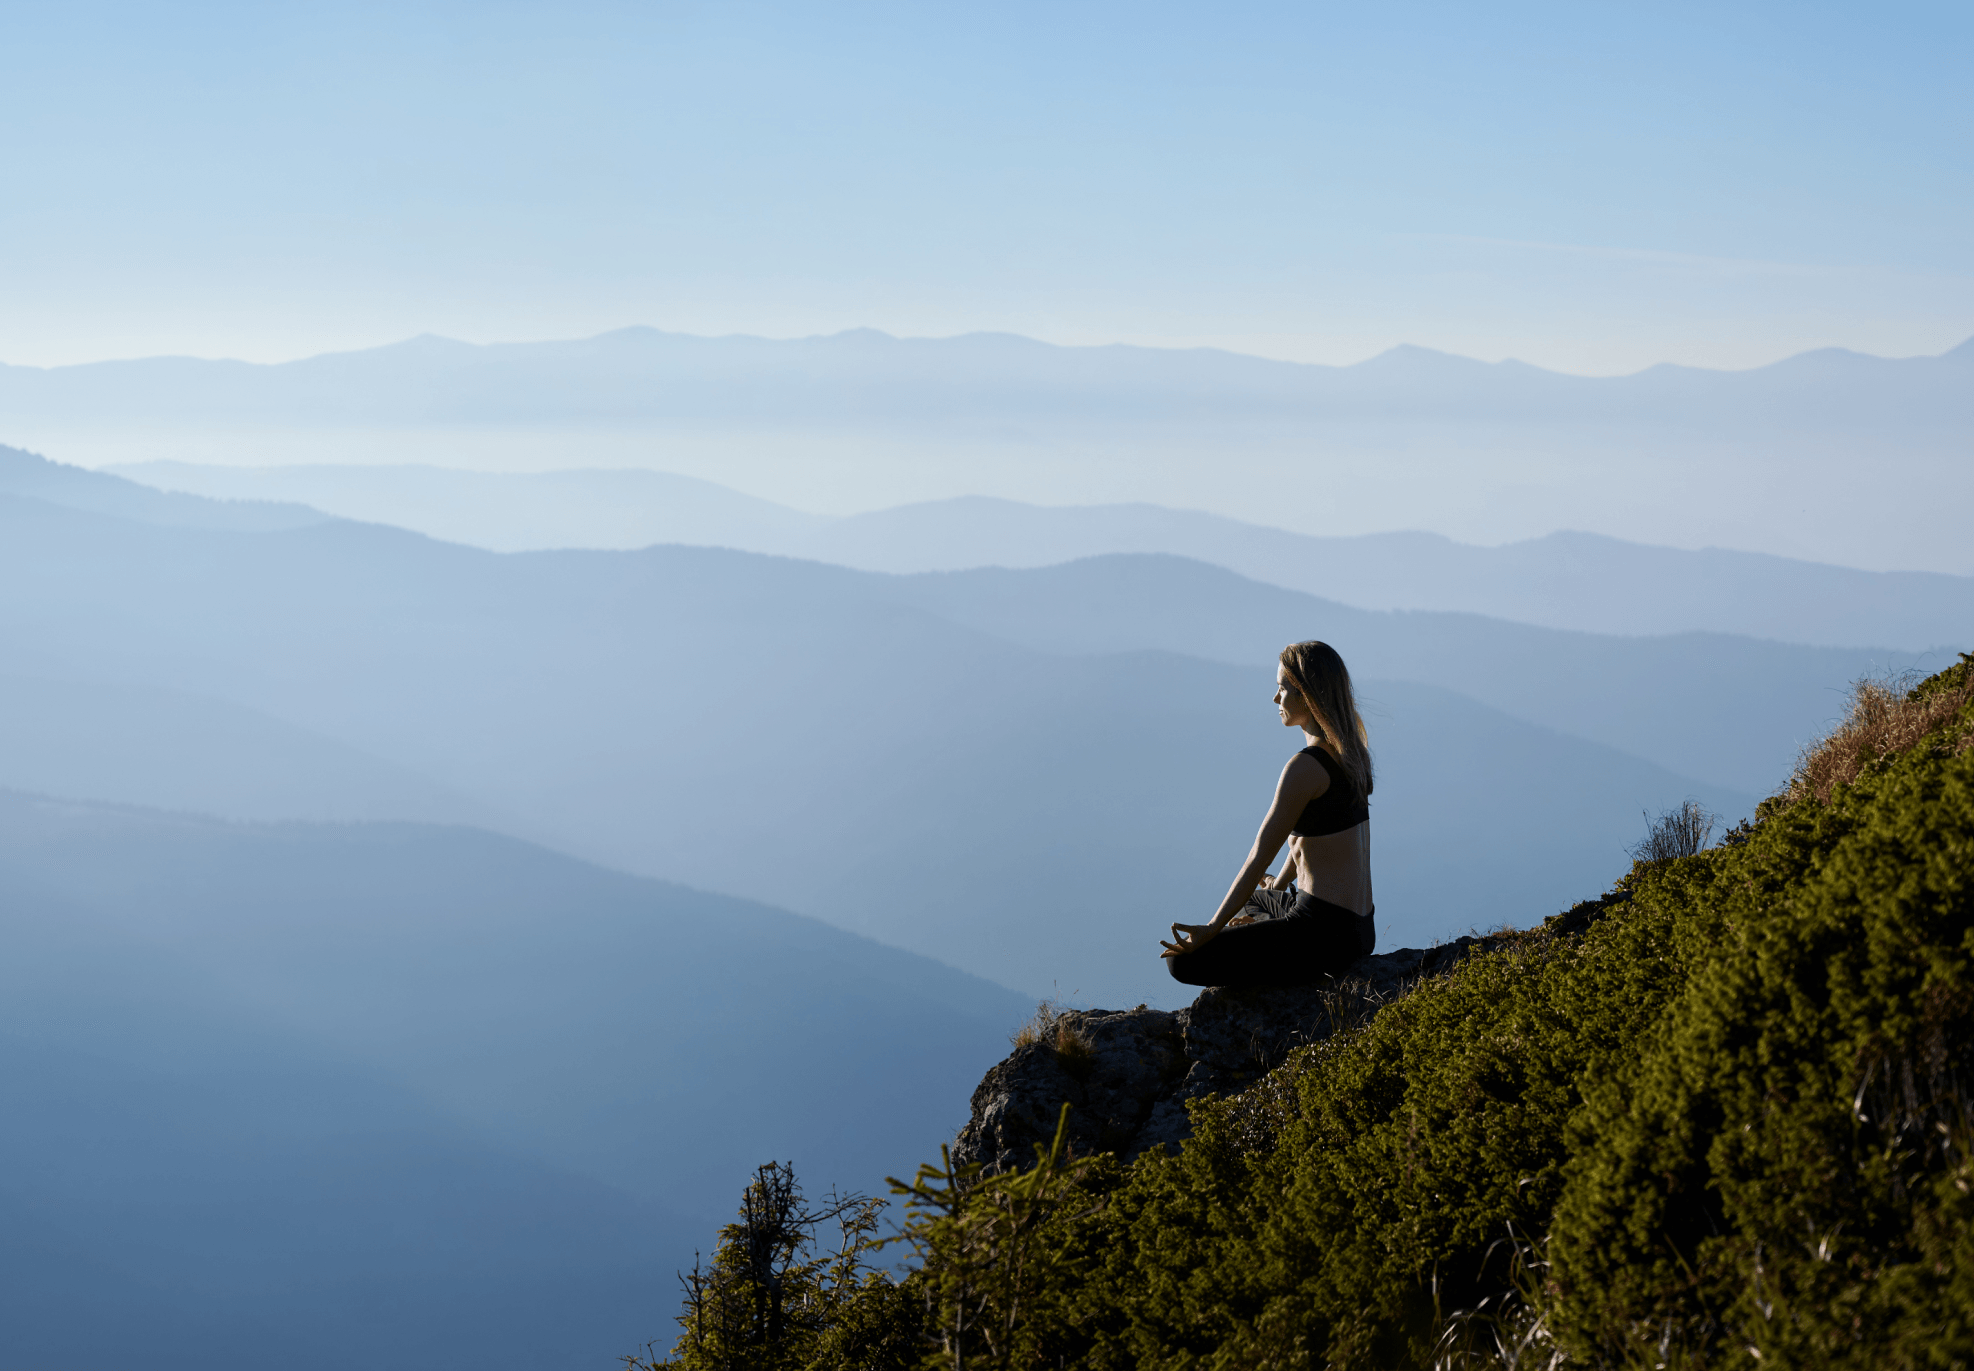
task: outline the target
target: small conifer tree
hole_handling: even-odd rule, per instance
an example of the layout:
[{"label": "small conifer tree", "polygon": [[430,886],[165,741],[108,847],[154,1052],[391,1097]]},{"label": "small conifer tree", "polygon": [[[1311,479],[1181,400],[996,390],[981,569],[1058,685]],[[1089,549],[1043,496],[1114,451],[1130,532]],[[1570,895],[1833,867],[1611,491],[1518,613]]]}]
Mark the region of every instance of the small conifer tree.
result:
[{"label": "small conifer tree", "polygon": [[978,1163],[955,1169],[948,1148],[942,1148],[943,1167],[922,1166],[913,1182],[892,1181],[893,1193],[904,1196],[910,1214],[903,1235],[916,1249],[940,1354],[927,1364],[969,1371],[1038,1365],[1048,1321],[1035,1316],[1046,1298],[1080,1278],[1083,1264],[1064,1241],[1065,1229],[1096,1211],[1080,1186],[1091,1160],[1071,1157],[1066,1140],[1071,1105],[1063,1104],[1051,1146],[1036,1145],[1036,1164],[1030,1171],[984,1176]]},{"label": "small conifer tree", "polygon": [[[682,1331],[668,1362],[649,1354],[623,1358],[627,1371],[776,1371],[815,1368],[819,1371],[902,1371],[919,1363],[918,1320],[889,1274],[874,1268],[869,1257],[885,1243],[875,1236],[885,1201],[858,1195],[836,1196],[820,1209],[808,1209],[791,1165],[772,1162],[760,1166],[743,1195],[738,1221],[725,1226],[712,1264],[680,1275],[685,1297],[677,1320]],[[839,1239],[834,1251],[818,1251],[817,1230],[834,1223]]]}]

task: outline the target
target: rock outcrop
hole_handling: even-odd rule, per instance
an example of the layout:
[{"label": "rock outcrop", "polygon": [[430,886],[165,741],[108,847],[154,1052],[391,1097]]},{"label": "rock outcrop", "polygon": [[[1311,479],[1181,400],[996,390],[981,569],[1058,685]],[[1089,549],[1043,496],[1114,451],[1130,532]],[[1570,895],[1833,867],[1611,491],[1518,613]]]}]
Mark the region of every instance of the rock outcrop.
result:
[{"label": "rock outcrop", "polygon": [[[980,1163],[990,1172],[1033,1165],[1035,1146],[1053,1139],[1062,1103],[1072,1104],[1068,1138],[1078,1153],[1110,1151],[1127,1161],[1151,1147],[1174,1147],[1191,1133],[1185,1102],[1210,1094],[1232,1095],[1265,1074],[1299,1046],[1321,1040],[1337,1029],[1361,1023],[1423,979],[1445,973],[1476,948],[1486,950],[1495,940],[1467,937],[1429,949],[1406,949],[1362,958],[1333,986],[1261,990],[1205,989],[1188,1009],[1064,1010],[1036,1026],[1034,1037],[989,1071],[972,1096],[971,1116],[952,1147],[955,1164]],[[1591,900],[1547,921],[1545,933],[1578,933],[1602,914],[1604,902]]]}]

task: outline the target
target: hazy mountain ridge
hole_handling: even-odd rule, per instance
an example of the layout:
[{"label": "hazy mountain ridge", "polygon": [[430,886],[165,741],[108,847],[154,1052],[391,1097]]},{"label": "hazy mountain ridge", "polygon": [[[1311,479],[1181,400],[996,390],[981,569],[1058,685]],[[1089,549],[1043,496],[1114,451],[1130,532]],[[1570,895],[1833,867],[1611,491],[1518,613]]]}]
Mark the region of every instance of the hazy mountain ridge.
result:
[{"label": "hazy mountain ridge", "polygon": [[434,339],[260,367],[170,359],[0,371],[0,403],[15,441],[97,467],[160,459],[234,463],[438,463],[491,471],[653,466],[803,509],[838,514],[975,495],[1057,506],[1143,501],[1330,537],[1419,528],[1478,545],[1520,541],[1571,528],[1647,544],[1727,547],[1881,570],[1974,573],[1958,529],[1974,500],[1974,349],[1928,358],[1880,359],[1828,349],[1742,373],[1662,367],[1615,379],[1576,377],[1401,347],[1351,367],[1322,367],[1199,350],[1061,347],[1003,335],[901,340],[866,330],[812,339],[702,338],[632,328],[586,340],[477,346]]},{"label": "hazy mountain ridge", "polygon": [[[879,581],[876,592],[932,608],[945,617],[1031,648],[1063,654],[1159,649],[1236,664],[1272,661],[1282,624],[1319,621],[1365,680],[1408,680],[1457,692],[1525,722],[1586,738],[1707,782],[1756,794],[1838,701],[1826,698],[1833,684],[1884,660],[1872,654],[1797,647],[1717,634],[1684,634],[1645,638],[1592,637],[1460,614],[1358,610],[1248,581],[1232,573],[1174,557],[1118,555],[1028,573],[990,569]],[[1745,707],[1728,703],[1745,683],[1787,666],[1803,675],[1778,679]]]},{"label": "hazy mountain ridge", "polygon": [[199,528],[276,531],[326,522],[329,516],[300,504],[210,497],[166,491],[119,476],[55,462],[21,449],[0,446],[0,493],[42,500],[70,508],[170,526]]},{"label": "hazy mountain ridge", "polygon": [[[1778,397],[1798,407],[1794,417],[1818,422],[1893,406],[1910,422],[1915,406],[1958,424],[1974,416],[1966,378],[1974,351],[1965,344],[1937,357],[1890,359],[1826,348],[1746,371],[1716,371],[1666,364],[1618,378],[1579,377],[1514,362],[1486,363],[1406,344],[1347,367],[1283,362],[1213,349],[1160,349],[1121,345],[1064,347],[1004,333],[901,339],[868,328],[788,341],[744,336],[709,338],[635,326],[579,340],[475,345],[429,336],[387,346],[271,364],[157,358],[45,368],[0,365],[0,404],[49,412],[89,405],[93,416],[252,418],[275,412],[313,420],[526,422],[547,419],[738,415],[810,422],[863,416],[875,407],[903,418],[945,412],[998,421],[1017,414],[1124,402],[1138,418],[1232,412],[1248,420],[1318,408],[1336,417],[1530,418],[1571,423],[1586,418],[1767,421]],[[1639,406],[1686,406],[1678,418]]]},{"label": "hazy mountain ridge", "polygon": [[[487,554],[372,525],[333,523],[276,535],[202,532],[131,524],[21,500],[0,500],[0,608],[9,674],[47,679],[133,681],[246,706],[391,762],[509,816],[506,830],[624,868],[781,903],[1023,988],[1077,990],[1128,1003],[1169,998],[1148,940],[1162,922],[1211,901],[1249,837],[1286,746],[1267,706],[1269,662],[1282,639],[1318,632],[1338,641],[1361,676],[1380,751],[1380,906],[1390,937],[1418,943],[1491,921],[1513,905],[1563,901],[1621,859],[1645,809],[1694,795],[1731,814],[1751,804],[1749,793],[1553,730],[1565,681],[1493,709],[1467,695],[1503,654],[1531,659],[1502,681],[1538,683],[1559,662],[1596,688],[1572,722],[1621,745],[1662,742],[1779,769],[1867,656],[1730,641],[1715,669],[1786,668],[1829,685],[1786,699],[1753,692],[1724,717],[1705,638],[1654,666],[1657,643],[1348,610],[1176,559],[1116,558],[1041,571],[898,578],[742,553],[671,547],[636,553]],[[1119,874],[1092,889],[1091,861]],[[955,876],[955,849],[980,855]]]},{"label": "hazy mountain ridge", "polygon": [[[440,617],[505,608],[512,617],[562,635],[584,631],[543,601],[587,601],[587,615],[653,612],[638,600],[638,588],[655,582],[686,593],[690,623],[710,627],[726,614],[766,605],[813,610],[834,600],[908,609],[1051,654],[1105,653],[1154,648],[1237,662],[1265,657],[1270,625],[1285,619],[1320,617],[1351,626],[1359,640],[1375,625],[1387,641],[1364,658],[1366,674],[1385,675],[1392,644],[1418,637],[1404,626],[1452,638],[1434,667],[1432,650],[1398,675],[1485,692],[1490,673],[1473,669],[1475,640],[1501,639],[1504,659],[1494,669],[1536,688],[1566,645],[1595,646],[1637,677],[1666,646],[1658,641],[1609,640],[1450,615],[1400,615],[1352,610],[1171,558],[1108,558],[1034,572],[977,572],[901,578],[703,549],[662,547],[626,556],[572,553],[497,559],[382,528],[344,525],[317,529],[277,542],[191,540],[161,531],[129,544],[144,557],[143,590],[205,593],[238,613],[274,614],[283,596],[326,616],[337,602]],[[55,529],[40,528],[29,506],[16,548],[60,558],[75,579],[87,571],[66,543],[108,537],[108,530],[57,519]],[[177,620],[187,629],[204,618],[199,609],[173,599],[150,624],[158,652],[98,645],[120,655],[163,663],[177,632],[156,627]],[[1741,649],[1855,668],[1873,659],[1823,650],[1734,645]],[[1532,722],[1554,720],[1557,704],[1577,694],[1558,684],[1541,703],[1523,706]],[[327,587],[307,582],[327,557],[338,573]],[[217,553],[243,569],[231,579],[211,559]],[[1224,607],[1242,596],[1249,602],[1230,619]],[[1517,653],[1551,659],[1517,668]],[[1627,746],[1622,733],[1601,735],[1615,746]],[[273,559],[250,574],[244,568],[264,556]],[[34,532],[52,535],[35,549]],[[1676,687],[1677,671],[1660,685]],[[1734,783],[1752,784],[1749,770]]]},{"label": "hazy mountain ridge", "polygon": [[629,550],[667,541],[797,556],[868,570],[905,573],[990,567],[1033,568],[1109,553],[1174,553],[1358,608],[1460,611],[1553,628],[1636,635],[1704,630],[1815,645],[1920,651],[1974,635],[1974,578],[1915,572],[1871,572],[1744,552],[1657,548],[1575,531],[1498,547],[1479,547],[1420,532],[1321,538],[1190,511],[1140,505],[1051,508],[974,496],[826,520],[693,478],[637,470],[506,473],[403,467],[205,467],[158,461],[118,468],[120,475],[168,489],[226,498],[285,497],[349,518],[382,522],[501,552],[583,547]]},{"label": "hazy mountain ridge", "polygon": [[146,1363],[176,1370],[260,1359],[273,1339],[297,1367],[470,1365],[574,1368],[606,1362],[667,1325],[677,1270],[753,1166],[771,1156],[804,1158],[809,1175],[868,1188],[929,1152],[964,1118],[963,1092],[1028,1005],[1000,988],[783,911],[621,875],[486,833],[405,825],[244,825],[0,794],[0,914],[10,945],[0,1023],[11,1122],[0,1142],[0,1253],[9,1353],[38,1365],[120,1365],[141,1345]]},{"label": "hazy mountain ridge", "polygon": [[977,498],[882,511],[834,521],[802,543],[807,555],[869,569],[903,572],[990,566],[1033,567],[1112,552],[1157,552],[1192,557],[1261,581],[1364,609],[1466,612],[1549,628],[1637,636],[1713,631],[1816,646],[1873,647],[1918,651],[1963,641],[1974,629],[1974,577],[1915,572],[1871,572],[1725,549],[1687,550],[1647,546],[1568,530],[1525,542],[1482,548],[1421,531],[1323,539],[1187,511],[1129,506],[1055,510]]}]

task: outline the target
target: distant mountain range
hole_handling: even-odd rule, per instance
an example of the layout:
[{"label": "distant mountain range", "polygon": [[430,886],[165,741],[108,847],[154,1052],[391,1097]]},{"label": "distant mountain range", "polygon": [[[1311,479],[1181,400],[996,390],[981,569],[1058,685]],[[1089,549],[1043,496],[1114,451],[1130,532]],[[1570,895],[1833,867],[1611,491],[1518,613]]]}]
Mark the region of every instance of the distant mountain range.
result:
[{"label": "distant mountain range", "polygon": [[634,465],[680,472],[798,508],[841,514],[976,494],[1055,506],[1143,501],[1326,537],[1417,528],[1477,544],[1516,542],[1570,528],[1656,545],[1729,547],[1865,568],[1974,573],[1961,526],[1974,502],[1974,345],[1936,357],[1890,360],[1827,349],[1742,373],[1659,366],[1626,378],[1582,378],[1403,347],[1350,368],[1290,364],[1206,350],[1056,347],[1003,334],[904,340],[866,330],[813,339],[700,338],[632,328],[582,341],[476,346],[436,338],[270,366],[169,357],[51,369],[0,367],[1,438],[92,466],[160,459],[237,464],[403,462],[508,470]]},{"label": "distant mountain range", "polygon": [[398,344],[271,365],[168,357],[44,368],[0,365],[0,405],[25,414],[230,423],[270,418],[319,423],[508,423],[645,418],[816,423],[895,415],[1017,422],[1064,411],[1158,421],[1318,414],[1338,419],[1386,418],[1661,421],[1669,416],[1764,427],[1780,405],[1812,423],[1857,422],[1898,406],[1908,417],[1962,425],[1974,416],[1965,376],[1974,363],[1974,339],[1940,356],[1890,360],[1830,347],[1743,372],[1662,365],[1619,378],[1584,378],[1511,361],[1492,364],[1407,345],[1349,367],[1280,362],[1211,349],[1057,346],[1010,334],[978,333],[940,339],[894,337],[869,328],[794,340],[684,335],[636,326],[576,341],[474,345],[429,335]]},{"label": "distant mountain range", "polygon": [[966,1095],[1029,1005],[1017,996],[933,963],[772,908],[609,872],[482,831],[412,825],[227,825],[194,818],[0,794],[0,1087],[8,1109],[0,1146],[0,1306],[7,1366],[208,1368],[280,1364],[315,1371],[445,1366],[584,1371],[673,1334],[677,1270],[732,1208],[757,1163],[792,1159],[810,1185],[874,1188],[931,1155],[964,1119]]},{"label": "distant mountain range", "polygon": [[227,467],[155,462],[116,469],[152,487],[243,502],[245,512],[305,506],[499,551],[593,548],[635,549],[662,542],[706,545],[798,556],[864,569],[904,573],[983,567],[1040,567],[1107,553],[1173,553],[1359,608],[1463,611],[1555,628],[1626,635],[1713,631],[1817,645],[1920,651],[1974,640],[1974,577],[1908,572],[1877,573],[1743,552],[1648,547],[1591,534],[1563,533],[1500,547],[1473,547],[1425,532],[1318,538],[1207,515],[1140,504],[1055,509],[973,496],[832,519],[803,513],[690,477],[640,470],[487,473],[429,467],[337,466]]}]

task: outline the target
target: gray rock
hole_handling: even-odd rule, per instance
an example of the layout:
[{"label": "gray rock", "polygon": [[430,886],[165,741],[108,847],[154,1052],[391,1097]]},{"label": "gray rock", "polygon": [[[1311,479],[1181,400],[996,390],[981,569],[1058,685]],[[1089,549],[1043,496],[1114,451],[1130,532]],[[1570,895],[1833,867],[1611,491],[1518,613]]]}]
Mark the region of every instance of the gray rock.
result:
[{"label": "gray rock", "polygon": [[[1078,1154],[1113,1152],[1126,1162],[1152,1147],[1175,1149],[1192,1131],[1185,1102],[1210,1094],[1233,1095],[1277,1066],[1296,1047],[1323,1039],[1338,1028],[1362,1023],[1425,977],[1443,974],[1484,940],[1467,937],[1432,949],[1407,949],[1361,958],[1334,984],[1280,989],[1205,989],[1190,1007],[1172,1012],[1151,1009],[1062,1011],[1044,1027],[1044,1040],[1025,1044],[989,1071],[972,1096],[972,1110],[953,1147],[953,1161],[995,1172],[1033,1165],[1036,1149],[1053,1139],[1062,1104],[1071,1104],[1068,1140]],[[1602,907],[1571,922],[1585,927]]]}]

